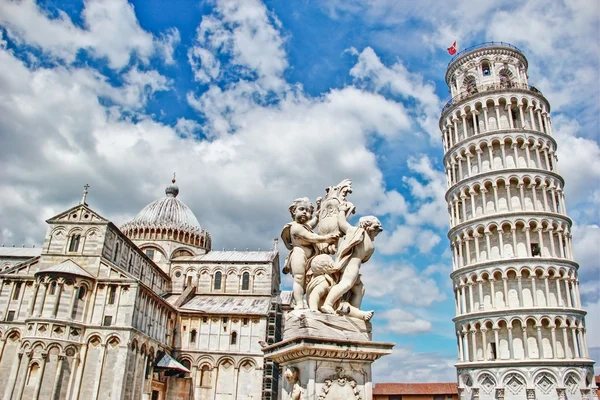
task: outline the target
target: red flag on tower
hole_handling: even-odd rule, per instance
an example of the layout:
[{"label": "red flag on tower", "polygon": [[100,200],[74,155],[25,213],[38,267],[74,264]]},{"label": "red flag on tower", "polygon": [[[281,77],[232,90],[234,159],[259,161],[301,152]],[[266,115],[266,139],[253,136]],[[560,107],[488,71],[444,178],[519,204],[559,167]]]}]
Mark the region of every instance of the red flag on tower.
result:
[{"label": "red flag on tower", "polygon": [[455,40],[451,47],[447,48],[448,53],[451,55],[452,55],[456,54],[457,50],[457,44]]}]

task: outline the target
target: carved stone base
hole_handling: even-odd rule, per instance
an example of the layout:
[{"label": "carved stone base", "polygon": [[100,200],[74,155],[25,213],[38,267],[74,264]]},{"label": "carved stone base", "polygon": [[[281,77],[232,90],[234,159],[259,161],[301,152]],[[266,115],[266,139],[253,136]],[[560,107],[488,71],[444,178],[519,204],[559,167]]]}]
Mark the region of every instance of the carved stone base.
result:
[{"label": "carved stone base", "polygon": [[320,314],[302,310],[286,314],[283,341],[264,348],[265,356],[279,364],[283,375],[281,381],[279,399],[284,400],[316,399],[321,400],[345,400],[349,399],[372,400],[372,383],[371,364],[379,358],[392,352],[393,343],[374,342],[370,340],[370,324],[360,320],[341,316]]}]

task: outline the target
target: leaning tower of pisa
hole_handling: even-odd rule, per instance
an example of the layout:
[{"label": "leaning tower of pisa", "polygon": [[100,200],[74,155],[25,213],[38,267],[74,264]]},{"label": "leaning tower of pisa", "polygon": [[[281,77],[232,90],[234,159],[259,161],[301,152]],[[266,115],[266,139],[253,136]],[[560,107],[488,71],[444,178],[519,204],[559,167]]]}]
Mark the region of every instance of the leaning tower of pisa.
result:
[{"label": "leaning tower of pisa", "polygon": [[448,190],[446,196],[450,218],[449,236],[453,257],[453,279],[456,304],[455,324],[458,352],[457,370],[461,399],[596,399],[593,378],[593,363],[588,354],[584,316],[579,293],[577,265],[574,259],[571,234],[571,221],[567,215],[563,190],[564,181],[559,173],[550,117],[550,105],[539,89],[528,84],[528,61],[520,49],[505,43],[486,43],[461,51],[449,63],[445,77],[452,97],[442,110],[439,126],[442,133]]}]

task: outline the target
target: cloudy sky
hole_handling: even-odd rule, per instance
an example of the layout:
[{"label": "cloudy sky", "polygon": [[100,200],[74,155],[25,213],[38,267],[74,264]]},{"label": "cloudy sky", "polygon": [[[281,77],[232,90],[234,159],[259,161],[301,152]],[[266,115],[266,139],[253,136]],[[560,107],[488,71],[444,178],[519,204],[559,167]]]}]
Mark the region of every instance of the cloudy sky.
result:
[{"label": "cloudy sky", "polygon": [[574,222],[575,255],[580,264],[581,293],[588,315],[588,342],[597,361],[600,356],[600,120],[600,10],[597,1],[526,1],[520,2],[356,0],[241,1],[141,0],[130,3],[124,0],[1,1],[0,9],[0,244],[41,245],[45,232],[44,220],[78,203],[84,183],[91,185],[88,201],[93,208],[119,225],[133,217],[144,205],[161,196],[176,170],[182,198],[213,237],[213,248],[268,248],[289,218],[287,207],[293,198],[322,196],[325,187],[351,177],[359,215],[377,214],[386,230],[378,240],[378,255],[362,268],[367,288],[367,305],[375,309],[375,339],[396,342],[395,353],[375,363],[375,382],[455,380],[456,343],[453,326],[454,306],[449,274],[451,270],[441,144],[437,121],[449,93],[443,77],[450,58],[445,49],[457,39],[459,49],[490,40],[509,42],[523,50],[529,60],[529,81],[541,90],[552,105],[553,130],[558,144],[559,169],[565,178],[568,210]]}]

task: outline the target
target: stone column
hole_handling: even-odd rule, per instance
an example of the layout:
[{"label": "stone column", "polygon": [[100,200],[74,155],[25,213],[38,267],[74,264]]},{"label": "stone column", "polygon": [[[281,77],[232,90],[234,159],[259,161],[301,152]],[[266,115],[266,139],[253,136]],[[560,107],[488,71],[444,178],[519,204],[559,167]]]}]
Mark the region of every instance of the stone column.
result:
[{"label": "stone column", "polygon": [[65,354],[59,354],[57,358],[56,366],[56,370],[55,377],[53,383],[53,387],[51,396],[51,400],[57,400],[60,395],[60,393],[59,389],[62,373],[63,363],[65,358]]},{"label": "stone column", "polygon": [[509,125],[511,129],[514,129],[513,117],[512,112],[511,105],[509,104],[507,104],[505,108],[505,109],[508,113]]},{"label": "stone column", "polygon": [[543,279],[544,277],[545,296],[546,307],[549,307],[550,305],[550,299],[549,284],[549,280],[548,273],[546,272],[544,272]]},{"label": "stone column", "polygon": [[527,328],[526,326],[522,328],[522,332],[524,349],[524,359],[529,359],[528,339],[527,332]]},{"label": "stone column", "polygon": [[72,320],[73,318],[73,314],[75,305],[76,297],[77,299],[78,286],[77,286],[74,281],[73,285],[73,289],[71,297],[69,306],[68,311],[67,319]]},{"label": "stone column", "polygon": [[12,396],[15,386],[21,363],[23,357],[25,354],[25,364],[28,365],[29,356],[27,352],[27,354],[20,350],[14,357],[13,363],[11,368],[5,390],[3,400],[11,400]]},{"label": "stone column", "polygon": [[463,362],[463,358],[464,356],[463,351],[462,338],[462,334],[461,336],[460,332],[456,332],[458,344],[458,356],[459,354],[458,360],[459,362]]},{"label": "stone column", "polygon": [[541,326],[538,326],[537,329],[538,348],[539,355],[539,359],[544,359],[543,348],[542,337]]},{"label": "stone column", "polygon": [[29,302],[27,312],[27,316],[28,318],[33,317],[33,314],[39,287],[39,283],[36,279],[33,283],[33,291],[32,296]]},{"label": "stone column", "polygon": [[492,309],[494,309],[496,308],[495,293],[495,281],[494,277],[491,277],[489,280],[490,285],[491,299],[491,303]]},{"label": "stone column", "polygon": [[52,318],[56,318],[59,305],[62,292],[64,284],[64,280],[59,278],[57,282],[57,286],[56,288],[57,292],[56,294],[52,312]]},{"label": "stone column", "polygon": [[473,290],[473,286],[472,282],[468,282],[469,298],[470,303],[469,306],[469,312],[473,312],[474,310]]},{"label": "stone column", "polygon": [[42,290],[41,301],[40,301],[35,314],[36,317],[40,317],[42,314],[46,297],[46,295],[48,287],[48,282],[45,278],[42,282],[41,280],[42,288]]},{"label": "stone column", "polygon": [[88,344],[83,344],[80,350],[79,361],[78,363],[79,367],[76,371],[76,376],[74,385],[73,390],[73,394],[72,399],[78,399],[79,395],[83,372],[85,365]]},{"label": "stone column", "polygon": [[552,351],[552,358],[558,358],[557,350],[556,329],[556,327],[555,326],[551,326],[551,331]]},{"label": "stone column", "polygon": [[79,363],[80,365],[80,360],[78,355],[75,355],[72,360],[72,366],[68,384],[67,388],[66,399],[71,399],[71,395],[75,381],[75,379],[78,373]]},{"label": "stone column", "polygon": [[482,200],[482,213],[485,215],[487,212],[487,204],[485,194],[487,191],[487,189],[486,188],[482,186],[480,189],[481,190]]},{"label": "stone column", "polygon": [[496,169],[494,163],[493,150],[491,145],[487,147],[488,149],[488,153],[490,161],[490,170],[494,170]]},{"label": "stone column", "polygon": [[532,287],[532,295],[534,307],[537,307],[538,305],[537,295],[536,284],[536,276],[534,275],[529,279],[531,279]]},{"label": "stone column", "polygon": [[92,394],[92,400],[97,400],[99,395],[99,390],[101,379],[104,363],[106,352],[106,346],[105,342],[100,344],[101,348],[100,357],[98,361],[98,368],[94,380],[94,388]]},{"label": "stone column", "polygon": [[481,279],[477,279],[478,286],[479,304],[479,310],[483,310],[484,309],[483,302],[483,290],[482,286],[483,280]]},{"label": "stone column", "polygon": [[488,361],[487,350],[487,339],[486,335],[487,331],[487,328],[484,327],[480,329],[481,331],[482,341],[483,361]]},{"label": "stone column", "polygon": [[523,302],[522,287],[522,277],[519,275],[517,278],[518,290],[517,294],[518,300],[518,305],[519,307],[523,307],[524,306]]},{"label": "stone column", "polygon": [[507,283],[508,279],[507,277],[503,277],[502,279],[503,281],[504,299],[505,304],[505,308],[510,308],[510,305],[508,297],[508,285]]},{"label": "stone column", "polygon": [[513,343],[512,326],[507,326],[508,335],[509,353],[509,359],[514,359]]},{"label": "stone column", "polygon": [[587,345],[586,333],[586,329],[580,328],[579,330],[581,341],[581,346],[583,351],[583,355],[585,358],[589,358],[589,349]]},{"label": "stone column", "polygon": [[521,128],[525,129],[526,128],[524,120],[523,107],[523,105],[521,104],[518,105],[520,120],[521,124]]},{"label": "stone column", "polygon": [[484,123],[485,131],[488,132],[489,130],[488,121],[487,106],[482,108],[483,109],[484,117]]},{"label": "stone column", "polygon": [[530,114],[531,129],[534,130],[536,130],[535,120],[534,118],[533,111],[533,107],[529,105],[528,110]]},{"label": "stone column", "polygon": [[572,338],[573,344],[573,348],[574,358],[581,358],[579,346],[576,335],[576,329],[575,327],[571,327]]},{"label": "stone column", "polygon": [[[22,399],[22,396],[27,379],[29,368],[29,363],[32,353],[27,351],[24,355],[24,359],[23,363],[25,368],[23,376],[19,382],[15,399],[20,400]],[[39,386],[41,383],[43,376],[43,372],[45,364],[45,358],[47,353],[42,353],[43,360],[40,367],[40,378],[36,384],[36,391],[39,391]]]},{"label": "stone column", "polygon": [[471,332],[472,346],[473,356],[473,360],[471,361],[477,361],[477,355],[476,336],[476,329],[473,329],[469,332]]},{"label": "stone column", "polygon": [[[569,357],[568,356],[568,352],[569,348],[568,342],[567,327],[563,326],[562,328],[563,336],[563,343],[565,354],[565,358]],[[575,358],[574,353],[573,351],[571,354],[571,358],[573,359]]]},{"label": "stone column", "polygon": [[566,289],[565,290],[565,294],[567,298],[567,304],[569,308],[571,308],[573,307],[570,288],[569,281],[568,279],[565,279],[565,285]]},{"label": "stone column", "polygon": [[557,299],[559,308],[560,307],[564,307],[564,302],[562,298],[561,288],[560,281],[560,277],[556,277],[555,282],[556,280],[557,294],[558,299]]},{"label": "stone column", "polygon": [[494,331],[494,342],[496,345],[496,354],[494,354],[494,361],[500,358],[499,356],[500,352],[500,345],[499,334],[500,328],[492,328]]}]

